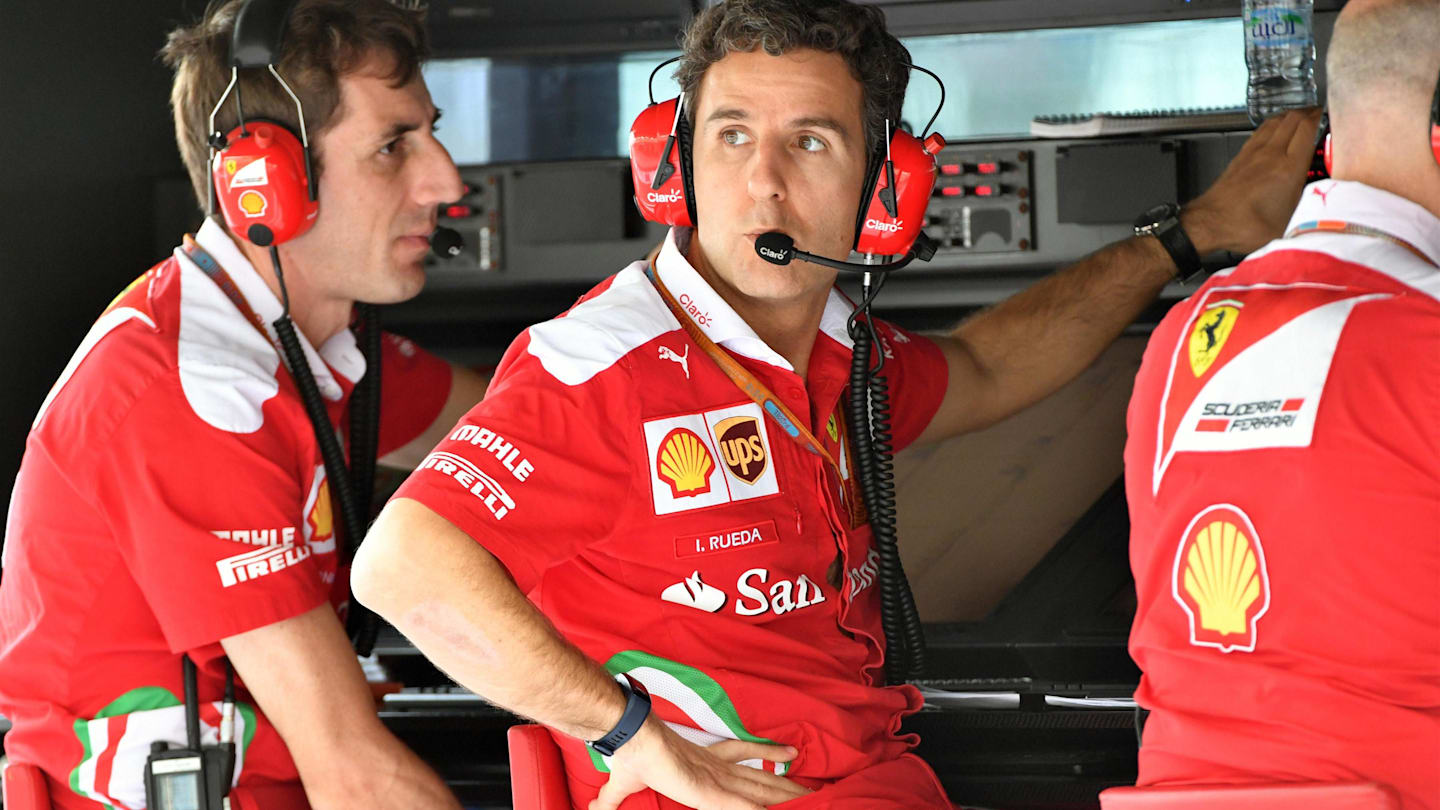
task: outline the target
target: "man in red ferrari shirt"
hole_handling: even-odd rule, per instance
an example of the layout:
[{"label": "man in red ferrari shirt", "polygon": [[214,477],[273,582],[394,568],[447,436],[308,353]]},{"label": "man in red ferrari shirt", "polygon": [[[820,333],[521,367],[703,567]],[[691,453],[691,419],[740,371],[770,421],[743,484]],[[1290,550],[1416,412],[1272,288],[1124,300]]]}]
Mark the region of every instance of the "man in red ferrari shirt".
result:
[{"label": "man in red ferrari shirt", "polygon": [[1333,130],[1333,178],[1308,186],[1282,237],[1215,278],[1170,312],[1149,343],[1130,406],[1126,465],[1138,607],[1129,648],[1144,673],[1137,699],[1151,710],[1140,753],[1139,785],[1374,780],[1398,791],[1407,810],[1440,809],[1440,365],[1440,166],[1431,142],[1431,111],[1440,72],[1440,4],[1433,2],[1352,2],[1341,12],[1328,55],[1329,107]]},{"label": "man in red ferrari shirt", "polygon": [[[691,110],[697,228],[674,228],[653,265],[638,262],[601,284],[564,316],[531,328],[510,347],[485,402],[468,414],[401,488],[368,537],[353,574],[357,597],[388,618],[457,682],[558,732],[574,806],[750,808],[794,799],[792,807],[934,808],[950,806],[929,767],[908,752],[916,739],[897,734],[901,718],[921,706],[917,689],[884,685],[877,560],[868,526],[857,517],[840,403],[850,369],[849,302],[834,290],[835,271],[809,263],[775,267],[755,255],[756,235],[783,230],[807,251],[848,258],[867,156],[899,113],[909,58],[874,6],[807,0],[720,3],[697,16],[688,32],[679,77]],[[1085,367],[1172,277],[1176,267],[1157,240],[1134,239],[1112,246],[943,336],[923,337],[882,323],[878,329],[893,398],[895,445],[939,439],[994,422],[1041,398]],[[1297,196],[1316,118],[1296,115],[1263,129],[1213,191],[1187,209],[1183,222],[1200,251],[1252,248],[1272,236]],[[809,438],[794,438],[719,368],[722,358],[768,390]],[[637,732],[613,749],[612,728]],[[652,712],[646,717],[637,683],[648,690]]]},{"label": "man in red ferrari shirt", "polygon": [[[348,596],[347,577],[337,558],[336,510],[313,430],[273,334],[242,314],[247,308],[268,326],[283,310],[272,265],[262,249],[239,239],[217,220],[207,220],[193,241],[233,281],[233,297],[202,271],[188,242],[122,292],[98,319],[36,415],[11,501],[0,589],[0,711],[14,723],[4,743],[9,758],[44,770],[52,804],[60,808],[141,807],[147,803],[142,773],[153,742],[186,743],[180,656],[196,662],[202,742],[216,742],[226,656],[237,674],[236,787],[264,807],[456,807],[443,782],[382,725],[337,611]],[[434,108],[418,71],[425,49],[422,21],[383,0],[303,0],[290,15],[277,67],[302,98],[317,156],[319,212],[311,230],[281,245],[291,314],[329,418],[341,424],[353,386],[369,371],[349,325],[354,302],[386,303],[411,298],[423,284],[424,233],[434,228],[437,205],[461,196],[458,172],[432,131]],[[392,336],[382,341],[380,452],[386,463],[411,467],[482,394],[484,381]],[[228,51],[238,2],[212,4],[204,20],[173,32],[164,55],[177,71],[172,95],[178,140],[201,206],[206,199],[207,118],[230,78]],[[294,104],[263,71],[243,71],[247,114],[296,126]],[[224,132],[237,124],[229,104],[217,121]]]}]

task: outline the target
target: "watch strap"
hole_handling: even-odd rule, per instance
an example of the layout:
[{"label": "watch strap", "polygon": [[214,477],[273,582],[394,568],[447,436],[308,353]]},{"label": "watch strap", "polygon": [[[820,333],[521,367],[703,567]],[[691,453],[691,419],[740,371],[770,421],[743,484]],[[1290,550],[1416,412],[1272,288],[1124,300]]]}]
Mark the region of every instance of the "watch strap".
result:
[{"label": "watch strap", "polygon": [[1203,270],[1201,259],[1193,243],[1181,224],[1178,214],[1161,225],[1154,233],[1177,267],[1176,278],[1183,282],[1188,282]]},{"label": "watch strap", "polygon": [[612,729],[600,738],[589,743],[591,748],[604,756],[611,756],[640,730],[651,711],[651,699],[645,687],[626,673],[619,682],[622,690],[627,695],[627,702],[621,718]]}]

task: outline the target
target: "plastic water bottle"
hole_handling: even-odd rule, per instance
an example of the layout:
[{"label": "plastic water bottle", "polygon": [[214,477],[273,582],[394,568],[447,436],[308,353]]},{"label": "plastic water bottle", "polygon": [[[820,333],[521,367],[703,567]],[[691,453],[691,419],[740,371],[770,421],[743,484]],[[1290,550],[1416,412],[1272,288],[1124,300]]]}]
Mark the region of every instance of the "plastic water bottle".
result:
[{"label": "plastic water bottle", "polygon": [[1317,90],[1314,75],[1315,44],[1312,25],[1314,0],[1243,0],[1243,19],[1245,27],[1245,53],[1249,74],[1247,100],[1249,118],[1257,125],[1266,118],[1290,109],[1317,105]]}]

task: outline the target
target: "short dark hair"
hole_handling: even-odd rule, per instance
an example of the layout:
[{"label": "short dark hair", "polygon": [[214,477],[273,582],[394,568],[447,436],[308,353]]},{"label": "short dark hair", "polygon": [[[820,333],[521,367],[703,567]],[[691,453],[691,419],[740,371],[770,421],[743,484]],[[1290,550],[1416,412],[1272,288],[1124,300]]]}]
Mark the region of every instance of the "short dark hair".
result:
[{"label": "short dark hair", "polygon": [[683,36],[681,64],[674,76],[687,97],[687,111],[693,119],[699,85],[708,67],[733,52],[749,52],[759,48],[775,56],[800,48],[839,54],[862,87],[862,116],[868,150],[873,150],[883,143],[886,119],[898,126],[909,75],[910,53],[886,28],[884,14],[878,7],[839,0],[726,0],[704,10],[694,18]]},{"label": "short dark hair", "polygon": [[[302,102],[312,149],[312,170],[318,180],[323,162],[314,141],[335,119],[340,100],[339,79],[377,57],[390,63],[385,77],[398,87],[413,81],[429,51],[422,17],[416,12],[403,10],[388,0],[299,0],[290,13],[276,68]],[[229,50],[235,18],[244,0],[211,0],[199,22],[172,30],[159,56],[175,73],[171,96],[177,143],[200,207],[207,207],[208,139],[208,117],[230,81]],[[294,103],[267,71],[247,70],[240,73],[236,89],[242,92],[246,117],[272,119],[300,132]],[[234,104],[227,102],[216,116],[216,128],[224,133],[238,125]]]}]

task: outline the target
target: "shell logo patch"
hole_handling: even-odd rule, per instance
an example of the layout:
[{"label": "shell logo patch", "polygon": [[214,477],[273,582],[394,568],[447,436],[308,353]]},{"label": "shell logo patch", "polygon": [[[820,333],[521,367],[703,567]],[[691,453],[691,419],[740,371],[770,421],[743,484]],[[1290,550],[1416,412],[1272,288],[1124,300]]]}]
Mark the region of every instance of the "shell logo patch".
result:
[{"label": "shell logo patch", "polygon": [[268,207],[268,201],[264,195],[254,190],[247,190],[241,194],[237,202],[239,207],[247,218],[256,218],[263,215]]},{"label": "shell logo patch", "polygon": [[707,446],[693,431],[685,428],[675,428],[662,441],[656,459],[657,475],[670,486],[674,498],[691,497],[710,492],[710,474],[716,465]]},{"label": "shell logo patch", "polygon": [[303,529],[304,539],[314,553],[325,553],[335,551],[336,545],[332,506],[328,482],[323,464],[317,465],[312,482],[303,507],[305,518]]},{"label": "shell logo patch", "polygon": [[1239,315],[1242,304],[1238,301],[1227,299],[1208,306],[1197,320],[1188,342],[1189,360],[1192,371],[1197,378],[1204,375],[1222,351]]},{"label": "shell logo patch", "polygon": [[657,516],[689,511],[778,494],[779,486],[767,424],[759,405],[751,402],[701,412],[645,420],[642,427],[650,469],[653,507]]},{"label": "shell logo patch", "polygon": [[754,484],[765,471],[768,464],[768,456],[760,437],[758,419],[751,416],[736,416],[722,420],[715,425],[715,434],[722,458],[731,473],[747,483]]},{"label": "shell logo patch", "polygon": [[1234,651],[1252,652],[1256,646],[1258,621],[1268,610],[1271,594],[1263,548],[1253,524],[1245,513],[1235,506],[1223,504],[1208,507],[1193,519],[1183,535],[1175,557],[1172,579],[1172,595],[1189,617],[1190,644],[1211,647],[1226,653]]},{"label": "shell logo patch", "polygon": [[313,537],[322,538],[333,534],[333,516],[329,491],[328,482],[322,483],[316,503],[307,517],[307,521],[313,533]]}]

